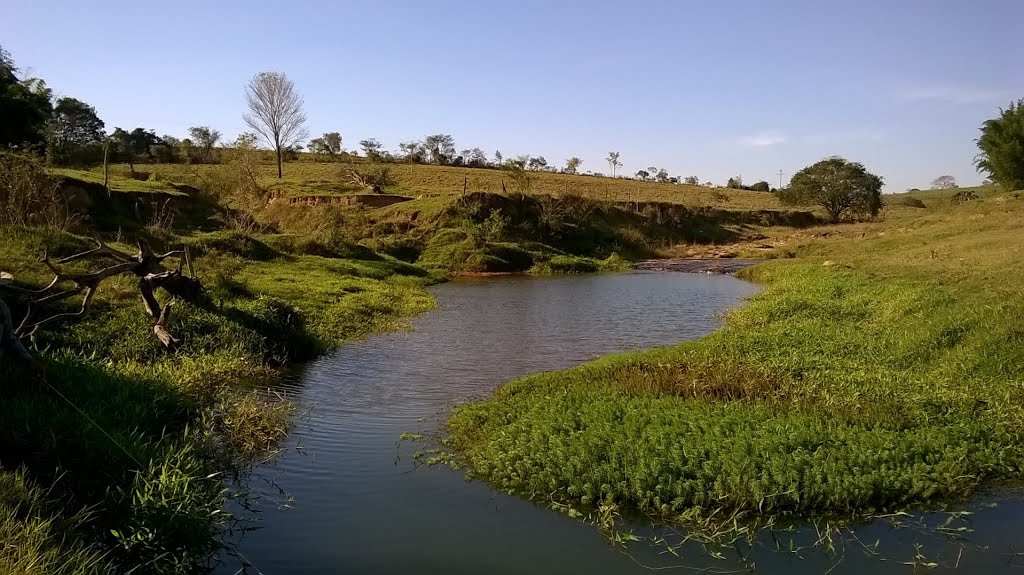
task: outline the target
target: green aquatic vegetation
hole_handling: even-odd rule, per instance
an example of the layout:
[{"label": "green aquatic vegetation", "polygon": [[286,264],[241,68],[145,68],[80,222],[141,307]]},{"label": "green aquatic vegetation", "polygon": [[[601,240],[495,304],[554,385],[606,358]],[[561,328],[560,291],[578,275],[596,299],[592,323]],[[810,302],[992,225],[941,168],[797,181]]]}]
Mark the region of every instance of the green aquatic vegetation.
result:
[{"label": "green aquatic vegetation", "polygon": [[1024,341],[1017,319],[1024,314],[1024,271],[1014,239],[1024,221],[1021,211],[996,202],[914,214],[856,227],[857,234],[793,246],[801,258],[772,261],[744,272],[766,289],[729,315],[722,329],[697,341],[636,353],[615,355],[563,371],[535,375],[507,383],[489,400],[457,407],[448,419],[446,445],[470,475],[508,491],[587,517],[602,505],[697,528],[721,513],[757,525],[774,518],[857,518],[966,498],[984,485],[1021,478],[1024,468]]}]

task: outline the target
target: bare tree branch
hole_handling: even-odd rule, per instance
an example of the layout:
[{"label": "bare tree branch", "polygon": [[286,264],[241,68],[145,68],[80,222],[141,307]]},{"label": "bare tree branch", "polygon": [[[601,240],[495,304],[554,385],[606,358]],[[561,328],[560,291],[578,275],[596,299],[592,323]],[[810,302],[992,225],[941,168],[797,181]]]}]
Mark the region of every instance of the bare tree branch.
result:
[{"label": "bare tree branch", "polygon": [[[149,315],[155,320],[154,333],[167,349],[176,349],[179,343],[169,332],[166,325],[170,312],[170,303],[162,309],[154,293],[160,287],[172,296],[196,303],[202,302],[204,293],[201,283],[194,277],[184,277],[180,269],[167,272],[162,266],[163,261],[174,256],[180,256],[188,261],[189,271],[193,273],[191,261],[185,248],[155,255],[144,241],[137,242],[138,252],[135,256],[130,256],[106,245],[97,238],[97,247],[92,249],[60,259],[56,264],[63,264],[99,256],[113,257],[120,262],[94,272],[82,273],[66,273],[51,262],[46,252],[41,261],[55,276],[47,287],[37,291],[17,290],[38,297],[30,301],[24,318],[14,333],[19,337],[33,339],[41,327],[54,321],[84,316],[101,282],[111,277],[124,274],[131,274],[139,277],[139,289]],[[50,304],[84,294],[78,311],[55,313],[40,319],[35,319],[35,310]],[[60,284],[74,284],[66,289],[59,289]]]}]

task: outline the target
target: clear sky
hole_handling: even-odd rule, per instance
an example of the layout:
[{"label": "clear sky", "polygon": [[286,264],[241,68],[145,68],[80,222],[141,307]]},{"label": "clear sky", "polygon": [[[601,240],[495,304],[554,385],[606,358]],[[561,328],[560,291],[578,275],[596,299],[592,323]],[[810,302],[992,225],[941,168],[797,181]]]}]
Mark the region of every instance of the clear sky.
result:
[{"label": "clear sky", "polygon": [[651,165],[720,184],[737,173],[748,183],[764,178],[777,185],[779,169],[788,174],[834,153],[863,163],[886,180],[888,192],[925,186],[938,175],[952,174],[965,185],[981,182],[972,165],[979,124],[1024,94],[1024,48],[1019,35],[1024,16],[1024,0],[808,0],[518,1],[230,1],[116,2],[0,0],[0,42],[22,69],[45,79],[56,92],[94,104],[109,129],[141,126],[181,137],[192,125],[209,124],[232,138],[245,129],[243,85],[255,73],[269,69],[286,73],[304,95],[310,132],[341,131],[345,147],[356,147],[358,140],[375,136],[393,151],[400,142],[439,132],[453,134],[458,148],[500,149],[506,157],[521,154],[543,155],[553,164],[578,154],[585,170],[608,172],[607,152],[620,151],[626,174]]}]

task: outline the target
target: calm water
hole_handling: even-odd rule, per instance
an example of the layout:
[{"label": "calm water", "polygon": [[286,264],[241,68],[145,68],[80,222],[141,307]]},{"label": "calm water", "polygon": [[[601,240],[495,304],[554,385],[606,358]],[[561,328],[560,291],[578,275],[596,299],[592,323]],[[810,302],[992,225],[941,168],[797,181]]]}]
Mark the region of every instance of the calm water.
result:
[{"label": "calm water", "polygon": [[[439,308],[415,319],[411,331],[380,336],[339,349],[296,374],[286,386],[300,406],[311,408],[296,424],[286,452],[273,464],[261,468],[250,486],[260,494],[258,528],[242,537],[239,550],[252,565],[248,573],[283,574],[314,573],[532,573],[650,573],[646,566],[682,565],[732,570],[742,566],[734,559],[714,560],[691,548],[683,561],[671,560],[649,544],[632,545],[629,556],[610,547],[593,528],[517,498],[495,493],[479,482],[465,482],[462,473],[440,468],[414,469],[411,453],[419,446],[397,442],[403,432],[431,431],[438,423],[437,415],[452,404],[485,396],[503,381],[534,372],[564,368],[604,354],[666,344],[701,336],[720,326],[720,314],[754,292],[754,287],[731,277],[665,273],[546,278],[519,277],[447,283],[433,289]],[[1003,495],[996,510],[980,511],[974,520],[977,538],[992,547],[984,553],[970,546],[960,557],[961,571],[1021,571],[1022,565],[1009,552],[1024,525],[1024,505]],[[882,538],[892,560],[867,559],[852,546],[833,572],[906,572],[910,568],[895,561],[914,560],[913,542],[932,540],[910,529],[895,531],[878,521],[857,531],[866,543]],[[770,539],[752,555],[760,572],[824,572],[838,561],[821,553],[807,552],[802,557],[769,551]],[[931,542],[930,551],[954,563],[960,547]],[[239,568],[238,560],[228,557],[218,571],[231,574]]]}]

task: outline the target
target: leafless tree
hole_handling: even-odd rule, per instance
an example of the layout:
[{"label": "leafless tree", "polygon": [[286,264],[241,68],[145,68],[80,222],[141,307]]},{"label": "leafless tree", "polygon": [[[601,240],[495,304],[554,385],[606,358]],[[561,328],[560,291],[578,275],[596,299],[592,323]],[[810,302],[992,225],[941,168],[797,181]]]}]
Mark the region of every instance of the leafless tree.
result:
[{"label": "leafless tree", "polygon": [[294,83],[281,73],[273,72],[261,72],[252,78],[246,88],[247,103],[250,113],[243,116],[247,124],[264,138],[276,153],[278,169],[278,178],[282,178],[283,150],[300,143],[308,136],[308,131],[305,127],[306,116],[303,110],[304,101],[299,93],[295,90]]}]

